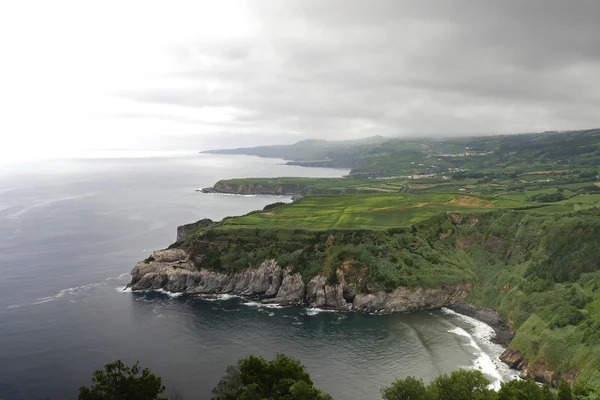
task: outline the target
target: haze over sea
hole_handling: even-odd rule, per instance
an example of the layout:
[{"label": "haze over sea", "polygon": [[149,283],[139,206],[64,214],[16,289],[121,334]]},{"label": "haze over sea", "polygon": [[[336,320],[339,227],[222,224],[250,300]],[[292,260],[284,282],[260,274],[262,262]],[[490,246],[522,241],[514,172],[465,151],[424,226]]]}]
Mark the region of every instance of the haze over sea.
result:
[{"label": "haze over sea", "polygon": [[496,360],[500,348],[490,342],[491,327],[445,310],[404,315],[373,316],[300,308],[264,307],[250,300],[224,296],[214,300],[163,293],[134,293],[122,291],[136,262],[174,242],[176,226],[203,218],[220,219],[226,216],[242,214],[288,197],[203,194],[193,189],[211,186],[219,179],[239,177],[300,176],[329,177],[345,175],[348,171],[287,166],[281,160],[242,156],[218,156],[189,153],[96,153],[80,159],[58,159],[0,166],[0,399],[75,399],[79,386],[89,384],[93,371],[118,358],[128,363],[138,361],[162,377],[167,387],[176,389],[188,399],[207,399],[228,365],[249,354],[271,357],[280,351],[304,362],[317,385],[337,399],[379,399],[379,388],[411,374],[428,380],[461,367],[479,367],[495,382],[512,374]]}]

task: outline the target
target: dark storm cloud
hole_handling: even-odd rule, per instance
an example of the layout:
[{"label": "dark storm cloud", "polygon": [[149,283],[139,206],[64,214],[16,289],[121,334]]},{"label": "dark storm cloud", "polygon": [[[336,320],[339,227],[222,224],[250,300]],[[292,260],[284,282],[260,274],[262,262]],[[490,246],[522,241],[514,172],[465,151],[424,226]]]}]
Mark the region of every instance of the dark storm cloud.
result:
[{"label": "dark storm cloud", "polygon": [[189,82],[186,89],[156,89],[123,94],[140,102],[176,105],[193,108],[212,107],[232,107],[242,112],[229,124],[242,132],[257,130],[273,134],[291,133],[304,136],[337,138],[370,134],[506,132],[583,128],[599,126],[600,88],[600,2],[596,1],[352,1],[305,1],[253,2],[252,15],[260,33],[249,38],[187,43],[172,51],[182,68],[176,76]]}]

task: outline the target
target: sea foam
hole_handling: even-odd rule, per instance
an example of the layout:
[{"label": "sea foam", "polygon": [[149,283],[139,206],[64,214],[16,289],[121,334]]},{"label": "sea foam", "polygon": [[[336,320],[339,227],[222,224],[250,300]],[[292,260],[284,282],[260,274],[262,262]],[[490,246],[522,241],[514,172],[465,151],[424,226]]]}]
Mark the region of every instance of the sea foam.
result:
[{"label": "sea foam", "polygon": [[468,345],[474,349],[474,353],[477,357],[470,367],[479,370],[491,378],[492,382],[490,387],[496,390],[500,388],[500,383],[518,377],[517,371],[511,369],[505,364],[500,361],[500,356],[504,350],[502,346],[491,341],[495,336],[495,332],[493,328],[486,324],[478,320],[455,312],[446,308],[442,308],[442,312],[447,315],[451,315],[469,324],[474,329],[470,333],[460,327],[456,327],[447,331],[449,332],[469,339]]},{"label": "sea foam", "polygon": [[311,316],[317,315],[317,314],[325,312],[338,312],[337,310],[327,309],[323,309],[316,307],[305,308],[306,311],[306,315]]}]

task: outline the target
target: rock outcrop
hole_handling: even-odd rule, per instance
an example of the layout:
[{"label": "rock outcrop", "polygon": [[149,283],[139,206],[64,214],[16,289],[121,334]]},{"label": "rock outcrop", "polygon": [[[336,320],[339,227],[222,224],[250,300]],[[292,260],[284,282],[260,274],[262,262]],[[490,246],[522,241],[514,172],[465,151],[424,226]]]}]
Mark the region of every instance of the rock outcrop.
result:
[{"label": "rock outcrop", "polygon": [[200,189],[204,193],[214,193],[235,194],[248,195],[252,194],[257,195],[296,195],[301,194],[303,188],[299,185],[282,185],[278,184],[272,185],[267,185],[250,183],[246,184],[233,184],[225,180],[217,182],[213,187],[211,187]]},{"label": "rock outcrop", "polygon": [[[266,302],[288,305],[295,304],[300,304],[304,302],[305,294],[305,286],[303,281],[301,275],[297,273],[293,274],[289,269],[283,270],[281,283],[274,298],[263,300]],[[267,262],[275,263],[273,260]]]},{"label": "rock outcrop", "polygon": [[383,313],[406,312],[439,308],[450,305],[465,299],[471,289],[471,284],[446,286],[441,288],[426,288],[418,287],[414,288],[404,287],[397,288],[391,292],[361,293],[356,294],[353,303],[353,309],[357,311],[368,313]]},{"label": "rock outcrop", "polygon": [[470,289],[470,285],[456,285],[439,288],[399,288],[389,293],[379,291],[374,293],[357,293],[356,286],[345,282],[342,273],[338,274],[338,283],[328,283],[326,277],[318,274],[305,285],[300,274],[294,272],[289,268],[281,268],[274,259],[265,261],[257,268],[248,268],[242,271],[230,274],[204,269],[197,269],[186,252],[180,249],[157,250],[147,259],[138,263],[131,272],[132,278],[130,285],[133,291],[162,289],[172,292],[195,294],[211,294],[228,293],[260,297],[263,302],[287,305],[298,304],[308,304],[314,307],[342,310],[352,309],[364,313],[382,313],[405,312],[438,308],[453,304],[464,299]]},{"label": "rock outcrop", "polygon": [[328,284],[325,276],[317,275],[308,282],[306,290],[306,303],[313,307],[324,308],[330,308],[342,310],[345,310],[349,308],[348,302],[346,300],[343,296],[343,285],[340,283],[332,285]]},{"label": "rock outcrop", "polygon": [[302,301],[304,297],[304,286],[300,274],[293,274],[288,270],[284,270],[273,260],[264,261],[258,268],[249,268],[233,274],[227,274],[205,269],[197,270],[184,250],[178,249],[157,250],[147,259],[138,263],[131,272],[132,278],[130,286],[133,290],[151,290],[162,289],[172,292],[195,294],[234,293],[239,295],[272,297],[276,302],[286,304],[294,304]]},{"label": "rock outcrop", "polygon": [[210,226],[216,224],[216,222],[209,219],[202,219],[193,223],[182,225],[177,227],[177,235],[176,240],[177,242],[185,240],[194,232],[199,229]]},{"label": "rock outcrop", "polygon": [[556,387],[563,379],[573,385],[576,377],[575,373],[561,373],[549,369],[547,364],[543,360],[539,360],[535,363],[529,363],[518,350],[509,348],[504,351],[500,357],[500,359],[513,369],[520,370],[520,378],[525,379],[532,379],[541,383],[548,383]]}]

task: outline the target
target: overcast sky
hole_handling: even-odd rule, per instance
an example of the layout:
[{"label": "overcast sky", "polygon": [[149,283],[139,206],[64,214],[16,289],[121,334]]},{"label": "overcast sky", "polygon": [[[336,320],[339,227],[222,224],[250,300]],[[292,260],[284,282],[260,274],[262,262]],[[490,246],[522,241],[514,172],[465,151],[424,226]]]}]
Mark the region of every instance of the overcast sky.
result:
[{"label": "overcast sky", "polygon": [[183,149],[293,142],[305,138],[345,139],[374,135],[473,134],[600,127],[600,1],[528,0],[500,1],[354,0],[188,1],[34,1],[20,0],[0,3],[0,154],[14,156],[23,152],[55,152],[66,149],[95,148],[150,148]]}]

